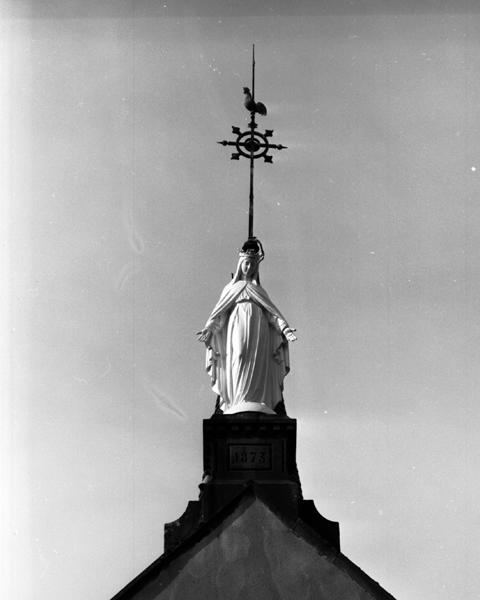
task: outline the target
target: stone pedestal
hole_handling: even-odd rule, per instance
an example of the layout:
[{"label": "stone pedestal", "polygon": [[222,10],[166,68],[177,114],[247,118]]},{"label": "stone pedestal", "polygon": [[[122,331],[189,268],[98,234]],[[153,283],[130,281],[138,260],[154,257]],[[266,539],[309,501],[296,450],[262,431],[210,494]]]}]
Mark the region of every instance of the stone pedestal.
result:
[{"label": "stone pedestal", "polygon": [[204,475],[198,500],[189,502],[186,511],[178,520],[165,525],[165,552],[118,593],[112,600],[195,600],[200,597],[210,600],[243,600],[247,599],[288,600],[299,598],[310,600],[396,600],[340,552],[338,523],[325,519],[316,509],[313,501],[303,499],[296,463],[296,420],[287,417],[256,412],[245,412],[231,415],[216,415],[204,421]]},{"label": "stone pedestal", "polygon": [[285,416],[269,415],[259,412],[244,412],[230,415],[216,415],[203,421],[204,474],[200,489],[199,500],[189,502],[185,513],[176,521],[165,525],[165,551],[171,551],[198,528],[231,503],[249,486],[255,486],[255,493],[263,497],[275,511],[291,520],[301,519],[312,526],[326,541],[339,550],[339,524],[328,520],[319,514],[312,501],[303,499],[296,463],[296,420]]},{"label": "stone pedestal", "polygon": [[295,514],[302,496],[296,463],[296,420],[288,418],[249,412],[215,417],[203,421],[204,445],[204,479],[201,498],[202,510],[202,518],[206,520],[244,489],[246,483],[253,482],[261,486],[264,492],[272,497],[280,510]]}]

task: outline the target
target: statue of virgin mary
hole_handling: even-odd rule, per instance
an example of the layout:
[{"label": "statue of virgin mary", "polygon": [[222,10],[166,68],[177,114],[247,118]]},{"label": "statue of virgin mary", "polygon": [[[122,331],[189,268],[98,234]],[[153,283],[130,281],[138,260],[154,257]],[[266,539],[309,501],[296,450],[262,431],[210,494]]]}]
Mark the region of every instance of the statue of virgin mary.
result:
[{"label": "statue of virgin mary", "polygon": [[283,402],[283,379],[289,371],[288,342],[296,340],[295,334],[261,285],[259,275],[259,264],[264,258],[263,248],[257,238],[250,238],[243,246],[239,256],[238,265],[231,281],[224,289],[203,330],[198,333],[200,341],[204,342],[207,348],[206,367],[211,379],[212,388],[219,398],[218,408],[226,415],[241,412],[261,412],[269,414],[285,414]]}]

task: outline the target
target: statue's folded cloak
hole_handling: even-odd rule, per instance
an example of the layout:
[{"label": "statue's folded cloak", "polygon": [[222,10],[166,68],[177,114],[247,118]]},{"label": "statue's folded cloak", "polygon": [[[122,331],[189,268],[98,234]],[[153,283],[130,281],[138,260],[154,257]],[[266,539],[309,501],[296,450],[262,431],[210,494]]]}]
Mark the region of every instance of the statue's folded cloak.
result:
[{"label": "statue's folded cloak", "polygon": [[272,410],[282,399],[283,379],[289,370],[288,343],[282,332],[288,325],[278,308],[273,304],[265,290],[257,282],[234,279],[224,289],[205,326],[212,332],[207,351],[207,362],[206,367],[211,377],[213,391],[221,397],[221,409],[225,410],[243,402],[256,402],[267,406]]}]

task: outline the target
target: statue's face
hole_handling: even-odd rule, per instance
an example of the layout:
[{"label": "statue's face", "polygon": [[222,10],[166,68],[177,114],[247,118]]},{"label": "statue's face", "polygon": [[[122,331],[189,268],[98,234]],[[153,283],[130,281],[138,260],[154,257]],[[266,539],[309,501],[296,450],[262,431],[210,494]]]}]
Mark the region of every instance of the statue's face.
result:
[{"label": "statue's face", "polygon": [[255,271],[256,261],[249,258],[245,258],[241,264],[241,269],[242,273],[245,277],[249,277],[253,275],[254,271]]}]

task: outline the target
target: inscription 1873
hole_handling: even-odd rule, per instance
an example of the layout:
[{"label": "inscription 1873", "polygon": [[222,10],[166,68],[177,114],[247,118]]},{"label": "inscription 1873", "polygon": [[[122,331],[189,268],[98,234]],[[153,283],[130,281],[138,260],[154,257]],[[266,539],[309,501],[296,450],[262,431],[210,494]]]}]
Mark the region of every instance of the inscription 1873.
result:
[{"label": "inscription 1873", "polygon": [[271,469],[271,449],[270,445],[236,444],[231,444],[229,447],[229,469],[244,469],[248,470],[255,469]]}]

